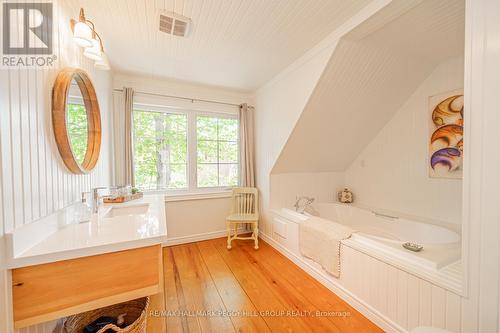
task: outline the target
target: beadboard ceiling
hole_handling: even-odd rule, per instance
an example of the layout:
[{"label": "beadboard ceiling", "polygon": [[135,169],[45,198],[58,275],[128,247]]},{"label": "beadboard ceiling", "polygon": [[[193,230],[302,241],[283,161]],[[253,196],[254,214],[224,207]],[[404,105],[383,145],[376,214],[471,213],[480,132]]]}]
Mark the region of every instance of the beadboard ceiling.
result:
[{"label": "beadboard ceiling", "polygon": [[[71,0],[75,9],[74,17],[78,17],[78,7],[84,7],[88,18],[94,21],[98,31],[103,37],[105,49],[109,57],[113,70],[172,78],[251,91],[261,86],[326,36],[369,2],[369,0],[159,0]],[[157,18],[161,10],[172,11],[192,18],[192,29],[187,38],[178,37],[159,32]]]},{"label": "beadboard ceiling", "polygon": [[[394,115],[420,84],[439,64],[449,58],[463,56],[465,31],[464,26],[465,2],[461,0],[440,0],[408,1],[395,1],[342,38],[280,155],[273,169],[273,173],[300,172],[320,172],[345,171],[362,150]],[[401,13],[401,5],[413,3],[413,7]]]}]

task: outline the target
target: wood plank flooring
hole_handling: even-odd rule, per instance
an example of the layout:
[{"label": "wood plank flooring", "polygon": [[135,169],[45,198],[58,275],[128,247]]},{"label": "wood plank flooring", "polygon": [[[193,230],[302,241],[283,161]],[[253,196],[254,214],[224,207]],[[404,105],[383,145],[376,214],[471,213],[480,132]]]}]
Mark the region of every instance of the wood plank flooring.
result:
[{"label": "wood plank flooring", "polygon": [[163,248],[164,280],[164,295],[152,297],[148,322],[148,333],[167,332],[172,333],[183,332],[301,332],[353,332],[358,333],[383,331],[285,257],[261,240],[259,250],[253,250],[253,242],[234,241],[232,250],[226,250],[226,240],[224,238]]}]

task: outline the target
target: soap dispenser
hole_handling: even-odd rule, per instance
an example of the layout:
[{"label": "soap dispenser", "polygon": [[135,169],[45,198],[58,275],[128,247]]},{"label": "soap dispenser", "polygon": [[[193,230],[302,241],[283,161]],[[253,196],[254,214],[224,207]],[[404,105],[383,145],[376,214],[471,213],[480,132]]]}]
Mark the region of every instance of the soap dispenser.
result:
[{"label": "soap dispenser", "polygon": [[91,209],[87,203],[87,199],[86,195],[90,192],[82,192],[81,202],[78,203],[76,209],[76,219],[77,223],[87,222],[90,221],[91,217]]}]

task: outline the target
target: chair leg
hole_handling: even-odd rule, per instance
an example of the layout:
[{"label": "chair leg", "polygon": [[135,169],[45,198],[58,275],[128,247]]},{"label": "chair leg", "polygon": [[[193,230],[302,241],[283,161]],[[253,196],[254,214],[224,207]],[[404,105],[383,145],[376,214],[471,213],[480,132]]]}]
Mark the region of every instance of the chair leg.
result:
[{"label": "chair leg", "polygon": [[226,223],[227,235],[227,249],[231,249],[231,223],[227,221]]},{"label": "chair leg", "polygon": [[258,223],[255,223],[254,226],[253,234],[254,240],[254,248],[257,250],[259,248],[258,243],[258,236],[259,232],[258,227]]}]

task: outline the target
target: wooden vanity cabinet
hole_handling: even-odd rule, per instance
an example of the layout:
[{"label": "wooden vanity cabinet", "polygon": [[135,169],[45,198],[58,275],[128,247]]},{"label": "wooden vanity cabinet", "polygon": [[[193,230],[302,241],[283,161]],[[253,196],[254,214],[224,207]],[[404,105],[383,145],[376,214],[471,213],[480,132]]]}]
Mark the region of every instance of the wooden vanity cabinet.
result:
[{"label": "wooden vanity cabinet", "polygon": [[37,265],[13,269],[12,274],[13,305],[14,323],[16,329],[94,309],[162,292],[162,256],[161,245],[145,247]]}]

